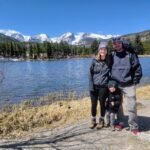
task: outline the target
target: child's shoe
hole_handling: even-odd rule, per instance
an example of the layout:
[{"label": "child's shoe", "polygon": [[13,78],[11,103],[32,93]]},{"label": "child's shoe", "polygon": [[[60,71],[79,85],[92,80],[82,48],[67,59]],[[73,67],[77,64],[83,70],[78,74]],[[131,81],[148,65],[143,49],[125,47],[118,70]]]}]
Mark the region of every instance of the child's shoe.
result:
[{"label": "child's shoe", "polygon": [[113,124],[111,127],[111,131],[115,131],[115,126]]},{"label": "child's shoe", "polygon": [[124,123],[122,122],[118,123],[120,124],[115,125],[115,129],[118,131],[121,131],[124,127]]}]

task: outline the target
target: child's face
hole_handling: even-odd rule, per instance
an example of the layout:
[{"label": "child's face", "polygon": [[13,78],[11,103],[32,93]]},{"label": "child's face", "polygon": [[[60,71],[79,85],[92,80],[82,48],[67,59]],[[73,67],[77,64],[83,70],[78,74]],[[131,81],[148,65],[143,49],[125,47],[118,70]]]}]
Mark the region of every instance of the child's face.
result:
[{"label": "child's face", "polygon": [[109,90],[111,93],[112,93],[116,91],[116,88],[114,87],[110,87]]}]

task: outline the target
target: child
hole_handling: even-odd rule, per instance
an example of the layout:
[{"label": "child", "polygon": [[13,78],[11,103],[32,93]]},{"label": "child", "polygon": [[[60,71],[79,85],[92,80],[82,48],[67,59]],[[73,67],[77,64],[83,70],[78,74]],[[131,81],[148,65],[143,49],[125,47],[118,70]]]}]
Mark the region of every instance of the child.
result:
[{"label": "child", "polygon": [[112,131],[115,131],[115,122],[118,120],[115,120],[115,116],[117,115],[119,108],[121,104],[122,96],[121,91],[118,87],[117,82],[113,80],[110,80],[108,84],[109,94],[107,105],[107,108],[109,112],[110,118],[110,124]]}]

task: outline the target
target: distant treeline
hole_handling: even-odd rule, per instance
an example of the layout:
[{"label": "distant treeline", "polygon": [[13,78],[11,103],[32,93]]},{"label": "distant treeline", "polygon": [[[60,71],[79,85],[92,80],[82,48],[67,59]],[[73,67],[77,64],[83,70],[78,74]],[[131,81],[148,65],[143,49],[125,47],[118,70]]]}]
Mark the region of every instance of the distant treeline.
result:
[{"label": "distant treeline", "polygon": [[46,58],[63,58],[77,56],[81,56],[90,55],[94,53],[90,47],[80,46],[76,46],[70,45],[65,42],[57,43],[43,42],[45,43],[26,43],[16,42],[12,42],[8,41],[10,42],[0,43],[0,55],[4,57],[19,58],[27,58],[31,59]]},{"label": "distant treeline", "polygon": [[[101,42],[96,40],[90,45],[92,46],[78,46],[70,45],[65,42],[57,43],[46,42],[42,43],[25,43],[12,41],[4,42],[0,42],[0,56],[7,57],[15,58],[34,59],[42,58],[43,59],[63,58],[79,56],[79,57],[83,57],[92,55],[96,53],[98,48],[99,42]],[[140,38],[138,35],[132,43],[129,39],[125,39],[135,48],[135,51],[139,54],[150,54],[150,42],[141,42]],[[108,43],[108,47],[109,51],[112,50],[112,46],[111,39]]]}]

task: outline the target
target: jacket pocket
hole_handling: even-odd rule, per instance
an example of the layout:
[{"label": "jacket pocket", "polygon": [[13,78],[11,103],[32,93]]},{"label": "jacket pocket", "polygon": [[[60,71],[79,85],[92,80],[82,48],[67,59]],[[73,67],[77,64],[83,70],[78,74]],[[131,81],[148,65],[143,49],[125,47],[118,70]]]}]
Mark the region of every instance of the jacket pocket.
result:
[{"label": "jacket pocket", "polygon": [[112,68],[112,73],[111,74],[112,78],[117,80],[121,82],[128,82],[132,80],[130,72],[130,68],[126,68],[119,67],[115,68]]}]

